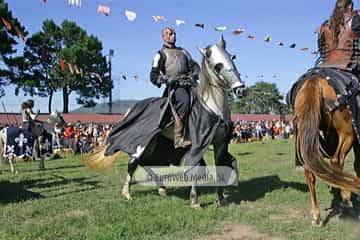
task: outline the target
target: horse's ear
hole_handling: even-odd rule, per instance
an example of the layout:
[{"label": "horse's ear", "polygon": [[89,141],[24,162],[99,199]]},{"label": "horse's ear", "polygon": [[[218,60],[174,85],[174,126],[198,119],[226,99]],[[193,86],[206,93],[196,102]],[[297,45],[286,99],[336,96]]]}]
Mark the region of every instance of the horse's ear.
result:
[{"label": "horse's ear", "polygon": [[202,48],[198,48],[199,51],[203,57],[206,57],[206,49]]},{"label": "horse's ear", "polygon": [[211,54],[211,49],[198,48],[201,54],[204,58],[210,58]]},{"label": "horse's ear", "polygon": [[224,39],[223,35],[221,35],[221,38],[217,45],[221,48],[226,49],[226,43]]}]

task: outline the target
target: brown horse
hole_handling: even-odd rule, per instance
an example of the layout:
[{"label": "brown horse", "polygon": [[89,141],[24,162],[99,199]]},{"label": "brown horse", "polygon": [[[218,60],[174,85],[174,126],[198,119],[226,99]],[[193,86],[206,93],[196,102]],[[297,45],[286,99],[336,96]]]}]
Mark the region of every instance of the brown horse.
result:
[{"label": "brown horse", "polygon": [[[335,111],[329,112],[325,103],[328,101],[336,100],[337,96],[333,88],[324,77],[318,76],[313,76],[306,80],[296,96],[294,107],[294,124],[296,128],[296,148],[297,156],[303,165],[306,179],[310,193],[312,207],[311,212],[313,225],[318,226],[322,225],[319,208],[317,204],[315,189],[315,175],[332,186],[340,189],[344,206],[352,209],[351,196],[351,192],[360,193],[360,152],[360,148],[352,124],[352,119],[347,106],[338,107]],[[344,162],[347,155],[352,146],[355,154],[355,160],[354,167],[357,177],[343,172]],[[333,144],[327,152],[324,148],[324,142]],[[327,155],[330,159],[330,164],[323,159]]]}]

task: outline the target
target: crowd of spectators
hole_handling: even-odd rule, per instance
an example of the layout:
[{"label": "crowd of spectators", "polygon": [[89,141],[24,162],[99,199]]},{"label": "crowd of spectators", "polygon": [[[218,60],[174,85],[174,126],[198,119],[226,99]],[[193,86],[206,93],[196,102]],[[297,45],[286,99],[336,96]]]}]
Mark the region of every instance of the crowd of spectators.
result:
[{"label": "crowd of spectators", "polygon": [[[65,149],[63,148],[71,149],[76,154],[81,154],[90,152],[94,148],[98,146],[104,146],[106,139],[110,132],[113,126],[109,124],[100,124],[96,123],[84,124],[79,121],[75,123],[67,123],[66,127],[60,128],[55,124],[53,135],[53,149]],[[289,139],[293,134],[293,127],[292,122],[272,120],[274,121],[239,121],[233,123],[233,129],[231,143],[245,143],[257,141],[261,141],[271,139]]]},{"label": "crowd of spectators", "polygon": [[88,124],[82,124],[81,122],[69,123],[63,128],[60,128],[55,124],[53,135],[53,149],[71,148],[75,154],[81,154],[89,152],[95,147],[104,145],[107,137],[111,130],[112,126],[108,124],[96,124],[92,123]]},{"label": "crowd of spectators", "polygon": [[287,139],[293,135],[293,126],[291,122],[282,121],[278,121],[274,120],[275,121],[262,121],[252,122],[240,121],[234,123],[234,128],[231,143],[244,143],[256,141],[262,141],[268,139]]},{"label": "crowd of spectators", "polygon": [[[112,125],[106,124],[103,125],[91,123],[86,125],[76,121],[76,123],[68,123],[66,127],[61,129],[55,126],[54,130],[53,145],[54,148],[71,148],[76,153],[82,154],[88,152],[96,146],[104,146],[106,139],[112,128]],[[293,126],[291,122],[274,120],[272,121],[258,121],[254,122],[242,121],[235,122],[232,136],[231,143],[245,143],[270,139],[289,139],[293,134]]]}]

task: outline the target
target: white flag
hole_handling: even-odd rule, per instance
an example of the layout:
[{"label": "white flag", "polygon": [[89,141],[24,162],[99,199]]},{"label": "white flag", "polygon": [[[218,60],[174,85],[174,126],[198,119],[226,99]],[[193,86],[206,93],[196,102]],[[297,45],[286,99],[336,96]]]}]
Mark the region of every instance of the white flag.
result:
[{"label": "white flag", "polygon": [[183,20],[176,20],[176,25],[179,26],[182,24],[185,24],[185,21]]},{"label": "white flag", "polygon": [[68,4],[71,6],[81,7],[81,0],[68,0]]},{"label": "white flag", "polygon": [[133,21],[135,20],[137,16],[136,12],[131,11],[127,10],[125,10],[125,14],[128,20],[129,21]]}]

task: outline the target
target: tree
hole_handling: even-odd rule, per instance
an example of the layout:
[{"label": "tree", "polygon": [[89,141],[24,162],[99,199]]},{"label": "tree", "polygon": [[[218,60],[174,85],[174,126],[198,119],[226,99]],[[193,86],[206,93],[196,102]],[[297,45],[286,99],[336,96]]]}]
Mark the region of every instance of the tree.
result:
[{"label": "tree", "polygon": [[95,105],[94,98],[106,97],[112,85],[110,80],[107,76],[108,68],[105,57],[102,54],[102,43],[95,36],[87,35],[87,32],[73,22],[66,20],[59,27],[51,20],[45,20],[41,31],[34,34],[27,41],[25,46],[23,59],[24,65],[21,73],[16,82],[18,95],[20,89],[29,94],[44,97],[49,97],[49,112],[51,112],[52,95],[57,91],[62,91],[63,95],[63,113],[69,112],[69,96],[73,91],[78,95],[77,99],[78,103],[84,106],[91,106]]},{"label": "tree", "polygon": [[0,98],[5,94],[3,87],[8,84],[10,79],[13,75],[17,67],[23,63],[13,56],[16,52],[15,45],[17,45],[16,37],[23,40],[27,33],[17,18],[14,18],[11,11],[9,11],[8,6],[4,1],[5,0],[0,0],[0,54]]},{"label": "tree", "polygon": [[264,82],[258,82],[254,85],[247,88],[246,91],[247,92],[246,96],[242,98],[238,101],[233,101],[232,106],[232,110],[240,113],[247,114],[251,113],[252,114],[283,114],[282,110],[284,109],[284,104],[280,101],[284,98],[279,92],[276,86],[277,84]]},{"label": "tree", "polygon": [[62,86],[64,106],[64,112],[68,112],[68,104],[69,96],[73,90],[78,94],[77,100],[79,104],[90,107],[95,105],[94,98],[99,99],[99,98],[108,96],[109,91],[112,87],[112,82],[108,76],[108,67],[105,56],[102,55],[102,43],[94,36],[88,36],[87,33],[73,22],[65,20],[62,24],[63,43],[63,47],[60,53],[60,55],[66,62],[74,64],[82,69],[84,75],[78,74],[74,75],[69,71],[62,72],[63,76]]},{"label": "tree", "polygon": [[42,97],[49,97],[48,110],[50,114],[51,111],[52,97],[59,87],[60,80],[54,73],[53,68],[57,66],[58,58],[57,56],[61,49],[61,44],[62,38],[61,29],[51,20],[45,20],[42,27],[42,31],[36,33],[27,39],[22,58],[23,65],[20,69],[20,73],[13,81],[16,85],[15,94],[18,95],[20,90],[24,90],[25,94],[36,95]]}]

